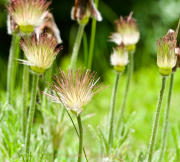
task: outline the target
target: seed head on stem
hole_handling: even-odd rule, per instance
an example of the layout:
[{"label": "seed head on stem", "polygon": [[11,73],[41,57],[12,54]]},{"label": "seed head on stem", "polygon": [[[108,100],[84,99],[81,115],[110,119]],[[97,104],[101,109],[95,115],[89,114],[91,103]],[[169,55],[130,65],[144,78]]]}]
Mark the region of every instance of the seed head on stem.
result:
[{"label": "seed head on stem", "polygon": [[57,44],[58,44],[55,37],[50,36],[47,33],[39,35],[39,39],[37,39],[35,34],[34,34],[30,36],[23,36],[20,43],[20,46],[24,53],[27,58],[27,60],[25,60],[17,59],[20,61],[24,64],[27,65],[29,65],[32,70],[36,73],[42,74],[47,69],[51,66],[54,60],[59,52],[62,48],[62,46],[58,48],[56,48]]},{"label": "seed head on stem", "polygon": [[21,31],[25,33],[32,33],[34,28],[35,27],[40,25],[45,21],[46,21],[44,17],[48,13],[47,9],[49,6],[51,2],[47,2],[44,0],[11,0],[9,4],[6,5],[6,7],[10,16],[12,16],[13,20],[17,23]]},{"label": "seed head on stem", "polygon": [[[84,109],[84,108],[91,100],[91,99],[103,89],[107,87],[100,87],[101,84],[97,86],[96,85],[99,79],[95,80],[95,77],[96,73],[94,72],[91,73],[90,70],[83,70],[82,72],[81,68],[77,69],[73,75],[73,70],[69,69],[66,76],[65,72],[60,69],[59,71],[60,75],[54,75],[54,80],[52,84],[48,83],[50,88],[53,93],[51,94],[43,93],[49,96],[50,100],[57,103],[61,103],[68,110],[69,110],[78,116]],[[54,90],[55,88],[56,92]]]},{"label": "seed head on stem", "polygon": [[130,48],[134,47],[138,41],[140,36],[140,34],[139,30],[137,26],[136,20],[133,18],[132,17],[133,12],[130,12],[129,16],[125,17],[120,16],[120,19],[115,21],[116,25],[116,32],[111,34],[110,38],[110,42],[111,41],[119,45],[123,42],[125,46],[128,46]]}]

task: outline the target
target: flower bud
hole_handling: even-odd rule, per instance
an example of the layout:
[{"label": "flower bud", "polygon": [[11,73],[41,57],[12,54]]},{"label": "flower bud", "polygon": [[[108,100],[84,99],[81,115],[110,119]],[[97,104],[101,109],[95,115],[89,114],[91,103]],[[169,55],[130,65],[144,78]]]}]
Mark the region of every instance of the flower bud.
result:
[{"label": "flower bud", "polygon": [[140,35],[139,30],[137,26],[136,20],[132,18],[132,16],[133,12],[131,12],[129,16],[124,18],[121,16],[119,20],[116,21],[116,32],[111,34],[110,38],[112,38],[109,40],[119,45],[123,42],[125,46],[128,46],[128,50],[134,50],[136,46],[135,46],[139,39]]},{"label": "flower bud", "polygon": [[34,29],[35,32],[39,40],[39,35],[43,34],[44,33],[48,33],[50,37],[51,36],[55,36],[57,40],[57,41],[59,44],[62,43],[62,40],[60,36],[60,32],[56,24],[53,16],[52,13],[48,12],[45,17],[45,18],[47,21],[43,23],[39,26]]},{"label": "flower bud", "polygon": [[172,69],[175,65],[176,64],[177,56],[175,54],[175,49],[177,40],[176,39],[176,32],[174,30],[170,29],[167,34],[163,37],[158,39],[156,43],[157,43],[157,64],[159,68],[159,71],[161,75],[166,76],[170,75],[172,71]]},{"label": "flower bud", "polygon": [[72,8],[71,15],[72,20],[77,20],[79,24],[86,25],[88,22],[90,17],[94,17],[98,20],[96,21],[101,21],[102,19],[101,15],[97,9],[93,1],[94,0],[75,0],[75,6]]},{"label": "flower bud", "polygon": [[112,52],[111,57],[110,61],[111,59],[111,63],[114,67],[114,70],[120,73],[124,71],[125,69],[126,64],[127,66],[128,60],[128,52],[126,48],[125,49],[123,42],[121,45],[114,49],[113,50],[113,54]]}]

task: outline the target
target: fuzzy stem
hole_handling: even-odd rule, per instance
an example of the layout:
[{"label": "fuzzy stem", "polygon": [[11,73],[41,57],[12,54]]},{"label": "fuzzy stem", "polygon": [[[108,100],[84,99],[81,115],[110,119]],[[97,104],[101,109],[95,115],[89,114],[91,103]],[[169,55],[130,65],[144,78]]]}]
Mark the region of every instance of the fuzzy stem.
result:
[{"label": "fuzzy stem", "polygon": [[78,158],[78,162],[81,162],[82,157],[83,143],[83,128],[81,118],[80,114],[79,116],[78,114],[77,118],[79,129],[79,147]]},{"label": "fuzzy stem", "polygon": [[172,73],[170,79],[170,83],[168,95],[168,97],[165,113],[163,127],[161,142],[160,154],[159,158],[159,162],[162,162],[163,160],[166,149],[167,134],[168,130],[169,117],[170,107],[172,92],[174,80],[174,73]]},{"label": "fuzzy stem", "polygon": [[79,27],[75,43],[74,45],[72,54],[71,59],[70,68],[74,71],[76,67],[77,58],[79,50],[79,49],[81,42],[84,30],[85,25],[79,25]]},{"label": "fuzzy stem", "polygon": [[[96,31],[96,22],[97,22],[95,18],[93,18],[92,23],[91,34],[90,45],[89,52],[88,63],[87,68],[90,69],[91,69],[93,56],[94,46],[95,37]],[[95,0],[96,7],[98,7],[98,0]]]},{"label": "fuzzy stem", "polygon": [[158,126],[160,113],[161,109],[162,102],[164,94],[166,83],[166,77],[164,76],[162,76],[162,84],[160,92],[160,94],[157,106],[155,117],[152,129],[152,133],[151,135],[149,147],[148,158],[148,162],[151,162],[152,160],[154,148],[156,138]]},{"label": "fuzzy stem", "polygon": [[23,136],[25,140],[26,133],[27,119],[27,114],[28,116],[27,111],[28,110],[27,103],[28,94],[29,84],[29,71],[28,66],[24,65],[23,68],[23,73],[22,88],[22,97],[23,101],[22,110],[22,126]]},{"label": "fuzzy stem", "polygon": [[114,115],[115,116],[114,112],[115,113],[116,102],[117,94],[118,86],[120,78],[120,75],[122,74],[118,73],[117,72],[116,77],[112,93],[111,103],[110,112],[110,116],[109,131],[109,135],[108,139],[109,145],[109,154],[111,149],[111,148],[113,144],[113,139],[114,123],[114,117],[115,119]]},{"label": "fuzzy stem", "polygon": [[13,83],[14,77],[13,79],[14,73],[13,75],[14,69],[14,65],[15,61],[14,59],[16,51],[16,45],[17,47],[16,40],[18,36],[15,33],[14,35],[13,33],[12,38],[11,44],[9,57],[8,64],[7,80],[7,98],[8,104],[12,104],[13,90]]},{"label": "fuzzy stem", "polygon": [[[79,134],[76,127],[74,122],[72,118],[67,109],[63,106],[69,117],[72,123],[78,137],[79,137]],[[86,160],[86,162],[88,162],[87,156],[85,150],[83,146],[83,150]],[[56,94],[61,102],[62,104],[62,102],[59,96],[58,95],[56,90],[52,84],[52,86],[53,88],[56,93]]]},{"label": "fuzzy stem", "polygon": [[133,54],[134,56],[134,51],[132,51],[129,53],[130,59],[128,70],[127,78],[126,87],[125,89],[123,98],[121,107],[119,112],[118,116],[117,120],[118,118],[116,133],[117,134],[119,130],[121,122],[122,117],[123,119],[123,115],[126,105],[127,99],[130,86],[131,80],[133,74],[134,64],[134,59]]},{"label": "fuzzy stem", "polygon": [[36,100],[37,91],[38,83],[39,75],[35,74],[33,74],[33,82],[32,84],[31,99],[29,112],[28,119],[26,132],[25,147],[25,161],[28,162],[29,153],[30,149],[30,144],[31,130],[33,121],[35,108]]}]

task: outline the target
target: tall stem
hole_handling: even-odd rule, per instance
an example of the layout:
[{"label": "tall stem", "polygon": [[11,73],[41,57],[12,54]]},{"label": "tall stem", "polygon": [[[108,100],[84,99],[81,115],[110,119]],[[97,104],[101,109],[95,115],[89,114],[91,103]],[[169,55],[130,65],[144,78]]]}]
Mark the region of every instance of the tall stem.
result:
[{"label": "tall stem", "polygon": [[79,147],[78,158],[78,162],[81,162],[82,157],[83,143],[83,128],[82,124],[81,117],[79,114],[77,118],[79,129]]},{"label": "tall stem", "polygon": [[166,84],[166,78],[164,75],[162,78],[162,84],[160,92],[160,94],[157,106],[155,117],[152,129],[152,133],[151,135],[149,147],[148,158],[148,162],[151,162],[152,160],[154,148],[156,138],[158,126],[160,113],[161,109],[162,102],[164,94],[164,92]]},{"label": "tall stem", "polygon": [[29,153],[30,147],[30,143],[31,131],[34,115],[36,101],[36,97],[38,84],[39,75],[35,74],[33,74],[33,81],[32,86],[31,97],[30,106],[28,118],[26,133],[25,146],[25,161],[28,162]]},{"label": "tall stem", "polygon": [[159,158],[159,162],[162,162],[163,160],[166,149],[167,134],[168,130],[169,117],[170,107],[172,92],[174,80],[174,73],[172,73],[170,79],[170,83],[168,95],[168,97],[165,113],[163,127],[161,142],[160,154]]},{"label": "tall stem", "polygon": [[111,103],[110,112],[110,116],[109,131],[109,136],[108,140],[109,144],[109,154],[111,149],[111,148],[113,144],[113,136],[114,126],[115,110],[116,105],[117,91],[120,78],[120,73],[117,73],[113,89],[112,94]]},{"label": "tall stem", "polygon": [[[91,69],[93,56],[94,46],[95,37],[96,31],[96,22],[97,22],[95,18],[93,18],[92,23],[91,34],[90,45],[89,52],[88,63],[87,68],[90,69]],[[98,0],[95,0],[96,7],[98,8]]]},{"label": "tall stem", "polygon": [[126,105],[128,95],[131,81],[133,73],[134,65],[134,58],[133,54],[134,56],[134,51],[132,51],[129,53],[130,59],[128,70],[127,78],[126,87],[125,89],[123,98],[121,107],[119,111],[118,118],[116,133],[117,134],[119,130],[120,125],[122,117],[123,117],[123,115]]},{"label": "tall stem", "polygon": [[14,35],[13,33],[12,38],[11,44],[9,57],[8,64],[7,80],[7,98],[8,104],[12,104],[13,90],[13,83],[14,77],[13,79],[14,75],[13,73],[14,71],[14,67],[15,59],[14,61],[16,50],[16,45],[17,47],[16,40],[18,36],[15,33]]},{"label": "tall stem", "polygon": [[81,43],[82,37],[84,30],[85,25],[79,25],[79,27],[75,43],[74,45],[72,54],[71,59],[70,68],[74,71],[76,67],[76,63],[79,50],[80,45]]},{"label": "tall stem", "polygon": [[26,133],[27,119],[27,114],[28,116],[27,111],[28,110],[27,103],[28,94],[29,84],[29,71],[28,66],[24,65],[23,68],[23,73],[22,88],[22,97],[23,101],[22,110],[22,126],[23,136],[25,140]]},{"label": "tall stem", "polygon": [[[72,118],[67,109],[63,106],[64,109],[67,113],[72,123],[78,137],[80,138],[79,134],[76,127],[74,122]],[[83,150],[86,160],[86,162],[88,162],[87,156],[85,150],[83,146]],[[52,86],[53,88],[56,93],[57,96],[61,102],[62,104],[62,102],[59,96],[58,95],[56,90],[52,84]]]}]

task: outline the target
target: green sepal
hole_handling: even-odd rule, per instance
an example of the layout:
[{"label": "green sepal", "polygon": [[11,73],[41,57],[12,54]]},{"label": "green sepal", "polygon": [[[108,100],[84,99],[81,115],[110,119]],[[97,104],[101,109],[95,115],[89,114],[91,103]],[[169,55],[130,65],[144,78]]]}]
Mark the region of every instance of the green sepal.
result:
[{"label": "green sepal", "polygon": [[163,68],[159,68],[159,73],[163,76],[169,76],[172,72],[172,68],[166,68],[168,69]]},{"label": "green sepal", "polygon": [[121,73],[125,70],[125,66],[114,66],[114,70],[119,73]]},{"label": "green sepal", "polygon": [[20,30],[24,33],[32,33],[34,29],[34,27],[30,25],[26,25],[28,26],[19,26]]}]

